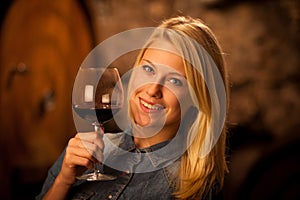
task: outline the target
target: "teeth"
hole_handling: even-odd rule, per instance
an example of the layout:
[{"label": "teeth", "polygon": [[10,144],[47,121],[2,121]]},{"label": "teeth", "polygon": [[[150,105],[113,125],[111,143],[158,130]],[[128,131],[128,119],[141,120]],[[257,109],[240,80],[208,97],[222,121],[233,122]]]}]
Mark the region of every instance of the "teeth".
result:
[{"label": "teeth", "polygon": [[149,104],[142,100],[141,99],[141,103],[147,108],[153,110],[161,110],[164,108],[162,106],[154,105]]}]

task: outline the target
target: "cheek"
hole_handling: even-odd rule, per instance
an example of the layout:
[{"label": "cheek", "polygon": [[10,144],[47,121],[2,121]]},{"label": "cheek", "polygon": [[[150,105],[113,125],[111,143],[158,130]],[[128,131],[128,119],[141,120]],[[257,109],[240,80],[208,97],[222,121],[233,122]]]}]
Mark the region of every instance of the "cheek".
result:
[{"label": "cheek", "polygon": [[178,100],[178,96],[177,96],[173,93],[172,92],[168,92],[167,96],[166,94],[165,97],[165,101],[170,109],[171,109],[172,113],[176,115],[179,114],[180,114],[181,107],[180,103],[181,104]]},{"label": "cheek", "polygon": [[134,92],[130,94],[130,98],[128,99],[129,105],[129,109],[131,116],[139,111],[138,106],[139,108],[139,99],[138,97],[140,93],[140,90],[135,90]]},{"label": "cheek", "polygon": [[129,103],[129,112],[130,118],[134,120],[135,122],[138,118],[138,110],[137,105],[133,98],[130,98]]},{"label": "cheek", "polygon": [[149,82],[142,74],[138,76],[137,75],[136,71],[133,76],[131,78],[131,82],[129,88],[129,93],[132,95],[136,94],[141,92],[142,88],[146,85],[147,82]]},{"label": "cheek", "polygon": [[174,108],[179,109],[180,109],[180,104],[176,96],[172,95],[172,97],[167,99],[169,99],[169,105]]},{"label": "cheek", "polygon": [[131,114],[132,112],[136,111],[137,105],[137,101],[135,97],[137,95],[132,94],[130,99],[129,100],[129,106]]},{"label": "cheek", "polygon": [[191,99],[189,93],[185,91],[181,91],[183,92],[176,93],[172,99],[172,106],[177,108],[179,115],[182,111],[183,116],[186,112],[192,105],[193,104]]},{"label": "cheek", "polygon": [[189,96],[188,92],[184,89],[181,88],[181,89],[176,88],[176,90],[171,88],[168,88],[167,92],[165,96],[165,100],[173,107],[178,107],[188,103],[190,98],[188,98]]}]

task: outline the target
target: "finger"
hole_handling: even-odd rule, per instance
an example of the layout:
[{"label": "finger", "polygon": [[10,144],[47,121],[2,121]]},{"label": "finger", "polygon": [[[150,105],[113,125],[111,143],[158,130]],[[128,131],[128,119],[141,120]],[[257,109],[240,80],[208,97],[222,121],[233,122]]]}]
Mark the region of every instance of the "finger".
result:
[{"label": "finger", "polygon": [[93,169],[94,167],[95,161],[86,157],[80,155],[78,156],[74,154],[66,154],[65,158],[65,162],[68,167],[71,168],[76,168],[77,166],[81,166],[89,169]]},{"label": "finger", "polygon": [[93,132],[90,132],[86,133],[78,133],[75,137],[76,139],[80,139],[84,146],[91,150],[94,150],[89,148],[89,143],[93,143],[93,144],[97,145],[99,150],[103,151],[104,147],[105,147],[103,139],[103,131],[100,135]]},{"label": "finger", "polygon": [[99,145],[84,142],[83,141],[82,148],[85,148],[87,152],[99,161],[102,161],[103,159],[103,148],[98,146]]},{"label": "finger", "polygon": [[73,145],[77,146],[81,148],[86,148],[91,151],[95,152],[99,151],[103,152],[104,147],[104,143],[103,138],[97,138],[92,141],[82,140],[79,138],[75,138]]},{"label": "finger", "polygon": [[[66,150],[67,151],[66,154],[68,154],[87,158],[93,161],[93,152],[92,154],[93,149],[96,149],[96,147],[89,147],[88,142],[84,142],[86,143],[84,145],[81,140],[77,138],[72,138],[69,142],[68,146]],[[90,144],[92,144],[91,142]]]},{"label": "finger", "polygon": [[95,157],[94,158],[93,153],[90,152],[87,148],[83,147],[73,146],[69,146],[71,147],[68,147],[66,152],[66,156],[70,156],[67,158],[79,157],[83,158],[88,159],[92,162],[96,162],[97,161]]},{"label": "finger", "polygon": [[102,139],[103,137],[103,133],[104,135],[103,131],[101,132],[93,132],[77,133],[75,137],[75,138],[79,138],[83,141],[95,142],[93,141],[95,140]]},{"label": "finger", "polygon": [[73,138],[75,139],[70,140],[69,149],[72,147],[73,152],[72,153],[78,156],[82,156],[91,159],[91,157],[93,157],[98,160],[97,161],[101,162],[103,159],[103,149],[104,145],[102,140],[99,141],[97,140],[98,145],[90,142],[82,141],[78,138]]}]

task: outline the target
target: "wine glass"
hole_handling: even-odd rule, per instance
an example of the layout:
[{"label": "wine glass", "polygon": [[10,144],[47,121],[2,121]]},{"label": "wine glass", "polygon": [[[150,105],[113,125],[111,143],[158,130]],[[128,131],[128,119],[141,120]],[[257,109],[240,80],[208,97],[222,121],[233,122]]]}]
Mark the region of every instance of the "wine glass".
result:
[{"label": "wine glass", "polygon": [[[112,119],[114,114],[118,112],[121,108],[123,104],[124,100],[124,93],[119,73],[117,68],[82,68],[82,66],[79,70],[74,83],[72,98],[72,107],[74,112],[83,119],[87,121],[92,124],[96,133],[98,133],[103,128],[103,124],[107,122]],[[95,165],[94,172],[89,174],[84,174],[76,179],[91,181],[102,180],[112,180],[116,179],[116,177],[102,173],[103,169],[102,163],[100,166],[101,170],[97,170]]]}]

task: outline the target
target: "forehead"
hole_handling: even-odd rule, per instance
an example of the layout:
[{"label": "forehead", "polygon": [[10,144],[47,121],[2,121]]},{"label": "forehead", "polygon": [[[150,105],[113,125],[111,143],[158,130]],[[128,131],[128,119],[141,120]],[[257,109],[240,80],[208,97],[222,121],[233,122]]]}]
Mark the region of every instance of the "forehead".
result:
[{"label": "forehead", "polygon": [[165,50],[158,49],[148,48],[144,53],[142,58],[140,62],[141,64],[146,62],[149,61],[152,63],[166,66],[170,67],[179,72],[184,76],[186,76],[183,63],[182,57],[174,53],[169,52]]}]

